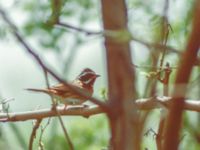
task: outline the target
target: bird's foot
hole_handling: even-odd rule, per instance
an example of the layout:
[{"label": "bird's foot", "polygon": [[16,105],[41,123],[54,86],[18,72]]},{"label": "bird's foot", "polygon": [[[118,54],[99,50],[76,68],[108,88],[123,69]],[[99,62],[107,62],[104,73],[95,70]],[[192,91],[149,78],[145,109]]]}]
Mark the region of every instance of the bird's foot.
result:
[{"label": "bird's foot", "polygon": [[[89,109],[90,106],[86,104],[82,104],[83,109]],[[84,114],[83,117],[87,119],[91,116],[90,115]]]},{"label": "bird's foot", "polygon": [[82,104],[83,108],[89,108],[90,106],[86,104]]},{"label": "bird's foot", "polygon": [[64,110],[68,108],[67,106],[69,105],[65,104],[64,106]]}]

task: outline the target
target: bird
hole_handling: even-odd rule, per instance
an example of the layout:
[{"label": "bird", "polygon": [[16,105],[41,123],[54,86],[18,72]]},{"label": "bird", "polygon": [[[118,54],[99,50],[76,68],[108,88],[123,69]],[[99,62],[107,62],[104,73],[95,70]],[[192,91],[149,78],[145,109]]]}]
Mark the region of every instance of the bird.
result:
[{"label": "bird", "polygon": [[[84,97],[80,95],[79,95],[70,89],[69,87],[62,83],[60,83],[56,85],[45,89],[39,89],[29,88],[25,90],[27,90],[36,92],[40,92],[45,93],[51,96],[65,105],[65,107],[68,105],[80,105],[86,101],[88,100]],[[71,85],[76,89],[79,91],[84,93],[88,95],[86,96],[92,96],[93,94],[93,87],[96,80],[100,75],[96,74],[94,71],[89,68],[85,68],[70,84]]]}]

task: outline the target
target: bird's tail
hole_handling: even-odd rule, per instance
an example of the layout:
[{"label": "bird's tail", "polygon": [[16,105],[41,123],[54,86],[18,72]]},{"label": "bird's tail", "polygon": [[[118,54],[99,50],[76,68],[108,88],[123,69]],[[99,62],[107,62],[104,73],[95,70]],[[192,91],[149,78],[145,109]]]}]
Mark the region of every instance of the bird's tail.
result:
[{"label": "bird's tail", "polygon": [[27,88],[29,89],[24,89],[29,91],[38,92],[47,93],[48,94],[49,93],[47,89],[39,89]]}]

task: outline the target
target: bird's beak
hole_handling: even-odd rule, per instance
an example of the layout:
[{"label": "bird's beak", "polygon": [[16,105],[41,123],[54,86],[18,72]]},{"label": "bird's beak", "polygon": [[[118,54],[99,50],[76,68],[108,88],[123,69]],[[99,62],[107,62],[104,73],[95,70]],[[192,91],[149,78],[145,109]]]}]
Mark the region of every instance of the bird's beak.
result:
[{"label": "bird's beak", "polygon": [[101,76],[97,74],[96,73],[96,78]]}]

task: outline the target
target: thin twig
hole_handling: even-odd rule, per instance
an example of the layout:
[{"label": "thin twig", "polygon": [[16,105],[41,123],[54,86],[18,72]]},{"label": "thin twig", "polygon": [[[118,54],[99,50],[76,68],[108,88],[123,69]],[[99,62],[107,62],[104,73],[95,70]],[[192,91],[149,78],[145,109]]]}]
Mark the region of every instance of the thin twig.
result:
[{"label": "thin twig", "polygon": [[[162,67],[162,68],[158,66],[154,66],[142,65],[141,66],[139,65],[133,64],[133,68],[134,67],[138,69],[142,69],[140,68],[145,69],[163,69],[164,70],[168,68],[169,67]],[[171,67],[170,65],[170,69],[178,69],[178,66],[175,66]]]},{"label": "thin twig", "polygon": [[63,121],[61,117],[61,113],[60,115],[59,111],[56,111],[57,115],[58,113],[58,118],[60,123],[65,135],[65,139],[66,138],[69,145],[70,150],[74,150],[74,147],[69,135],[66,128],[65,127]]},{"label": "thin twig", "polygon": [[42,142],[42,137],[44,133],[45,130],[50,123],[51,118],[49,118],[45,126],[43,126],[45,127],[41,126],[41,131],[39,139],[39,144],[40,150],[44,150],[44,146]]},{"label": "thin twig", "polygon": [[[45,78],[46,85],[48,90],[50,88],[49,79],[48,78],[48,74],[47,69],[46,71],[44,67],[43,69]],[[49,94],[49,95],[51,98],[52,104],[54,109],[55,106],[56,107],[57,104],[56,103],[53,97],[53,95]]]},{"label": "thin twig", "polygon": [[[80,32],[85,33],[87,35],[101,35],[105,37],[112,37],[112,35],[119,31],[115,31],[108,30],[100,31],[92,31],[85,29],[77,27],[76,27],[73,25],[71,25],[67,23],[60,22],[58,23],[57,24],[57,25],[63,27],[67,28]],[[136,37],[131,36],[130,40],[134,41],[146,46],[146,47],[151,48],[165,49],[178,54],[181,54],[181,50],[177,50],[177,49],[170,47],[172,46],[167,46],[162,44],[156,43],[152,43],[146,42],[136,38]]]},{"label": "thin twig", "polygon": [[29,150],[32,150],[33,148],[33,142],[36,137],[36,134],[37,130],[39,127],[41,123],[42,119],[36,119],[38,120],[34,121],[34,126],[30,137],[29,144]]},{"label": "thin twig", "polygon": [[170,46],[165,45],[157,43],[151,43],[140,40],[134,37],[130,38],[134,41],[146,46],[146,47],[151,48],[155,48],[159,50],[159,49],[163,50],[161,49],[166,49],[167,50],[175,53],[181,55],[182,54],[182,50],[180,50],[173,48]]},{"label": "thin twig", "polygon": [[103,33],[104,32],[98,31],[100,32],[94,31],[92,31],[77,27],[73,26],[75,25],[66,24],[68,23],[58,22],[56,25],[67,28],[80,32],[84,33],[88,35],[99,35]]},{"label": "thin twig", "polygon": [[[164,67],[163,66],[164,60],[166,54],[166,50],[167,50],[165,46],[164,49],[163,49],[161,58],[160,63],[160,68]],[[169,29],[168,28],[170,27],[167,27],[166,31],[167,29],[166,33],[165,38],[163,41],[163,45],[166,46],[168,39],[169,33]],[[167,26],[168,26],[168,25],[167,24]]]},{"label": "thin twig", "polygon": [[[162,108],[161,113],[160,121],[159,123],[158,134],[156,136],[156,140],[157,150],[162,150],[163,137],[166,121],[166,115],[168,110],[166,108]],[[164,88],[163,86],[163,94],[164,96],[168,96],[169,94],[169,79],[172,71],[168,62],[166,65],[166,68],[164,70],[164,78],[162,79],[160,79],[163,84]]]},{"label": "thin twig", "polygon": [[[162,51],[160,62],[160,64],[158,80],[162,82],[163,86],[163,94],[164,96],[168,96],[169,92],[169,78],[171,73],[171,69],[169,65],[169,63],[166,63],[165,69],[163,69],[164,60],[165,58],[167,49],[164,47]],[[163,12],[162,23],[162,42],[165,47],[167,44],[168,39],[171,25],[168,22],[168,15],[167,17],[169,6],[169,0],[165,0],[164,8]],[[164,107],[161,111],[161,116],[159,124],[158,133],[156,136],[156,140],[157,150],[162,150],[162,143],[163,141],[162,136],[163,136],[166,119],[166,115],[167,111]],[[163,80],[161,77],[161,70],[164,70],[164,75]]]},{"label": "thin twig", "polygon": [[[167,17],[169,6],[169,0],[165,0],[164,8],[163,12],[162,23],[162,42],[164,46],[166,46],[168,40],[170,28],[171,27],[169,23],[168,22],[168,17]],[[163,49],[161,58],[160,63],[160,64],[161,69],[163,65],[166,52],[166,48],[164,47],[164,49]]]},{"label": "thin twig", "polygon": [[[163,96],[169,96],[169,82],[170,76],[172,72],[172,70],[169,63],[167,61],[165,68],[164,69],[160,69],[160,73],[158,79],[163,85]],[[164,76],[162,79],[161,76],[161,70],[164,74]]]},{"label": "thin twig", "polygon": [[150,128],[144,133],[144,137],[145,135],[146,137],[150,135],[150,133],[153,133],[153,137],[154,139],[157,135],[156,131],[153,130],[155,129]]},{"label": "thin twig", "polygon": [[[56,112],[60,123],[66,139],[68,144],[69,144],[69,146],[70,150],[74,150],[74,147],[72,142],[67,131],[67,130],[64,125],[63,121],[59,112],[56,108],[57,104],[55,101],[56,101],[53,96],[52,94],[51,96],[52,103],[53,107],[53,110],[54,108]],[[49,83],[47,71],[46,72],[45,68],[42,69],[44,69],[44,73],[46,82],[47,88],[49,88]]]}]

